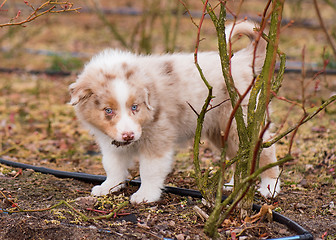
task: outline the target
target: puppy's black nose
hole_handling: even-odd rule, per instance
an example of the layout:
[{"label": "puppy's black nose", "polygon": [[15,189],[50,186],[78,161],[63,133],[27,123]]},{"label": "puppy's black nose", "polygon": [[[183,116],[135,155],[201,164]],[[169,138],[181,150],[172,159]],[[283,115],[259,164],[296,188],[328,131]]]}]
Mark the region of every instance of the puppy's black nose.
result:
[{"label": "puppy's black nose", "polygon": [[122,139],[125,141],[130,141],[134,139],[134,133],[132,132],[126,132],[122,133]]}]

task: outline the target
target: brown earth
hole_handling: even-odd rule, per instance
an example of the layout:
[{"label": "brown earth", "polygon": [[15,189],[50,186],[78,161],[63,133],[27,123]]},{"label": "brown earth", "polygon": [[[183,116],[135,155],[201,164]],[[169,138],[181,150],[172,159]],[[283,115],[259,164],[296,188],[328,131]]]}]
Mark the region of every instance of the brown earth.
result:
[{"label": "brown earth", "polygon": [[[161,202],[134,206],[127,205],[109,219],[85,221],[85,217],[101,216],[111,212],[117,205],[127,201],[129,196],[136,191],[136,187],[131,186],[107,198],[89,198],[93,184],[80,182],[72,179],[62,179],[25,170],[21,174],[20,170],[0,165],[0,239],[188,239],[206,239],[203,231],[204,221],[192,207],[197,206],[209,213],[207,208],[197,199],[164,193]],[[69,99],[67,86],[75,80],[76,74],[66,77],[16,73],[12,74],[0,73],[0,158],[62,170],[95,174],[104,174],[97,146],[89,135],[77,124],[72,108],[66,104]],[[291,152],[295,159],[283,167],[282,180],[282,191],[277,198],[279,212],[295,221],[313,234],[316,239],[336,239],[336,148],[336,113],[334,104],[299,129]],[[0,45],[8,50],[2,50],[0,57],[1,67],[18,68],[25,70],[44,69],[77,72],[88,57],[106,47],[122,48],[108,29],[93,13],[85,11],[80,14],[50,15],[35,21],[24,28],[0,29]],[[281,38],[281,49],[295,60],[301,60],[302,48],[306,46],[305,60],[321,62],[321,55],[326,42],[322,30],[294,26],[285,30]],[[250,239],[291,236],[296,234],[279,223],[262,221],[252,225],[242,225],[233,214],[220,229],[221,236],[234,239],[234,232]],[[306,108],[318,106],[336,91],[335,76],[321,75],[313,80],[312,76],[306,76],[305,83],[311,82],[305,89]],[[167,185],[195,189],[190,149],[184,147],[176,154],[176,167],[167,180]],[[274,99],[273,120],[276,129],[284,129],[296,123],[302,114],[302,108]],[[176,51],[193,51],[196,29],[188,17],[182,19],[176,44]],[[108,19],[116,24],[120,33],[129,40],[142,16],[131,16],[109,15]],[[301,102],[301,75],[287,74],[280,95],[289,99]],[[301,8],[296,8],[294,2],[286,5],[284,14],[288,18],[297,20],[308,19],[313,20],[314,11],[309,1],[302,3]],[[217,50],[216,36],[211,22],[206,18],[202,34],[205,39],[201,43],[201,50]],[[152,52],[164,53],[162,24],[158,20],[153,29]],[[65,56],[58,57],[42,54],[38,55],[27,52],[27,48],[35,50],[44,49],[54,51],[85,53],[86,57],[72,58]],[[242,14],[255,16],[263,10],[264,1],[255,0],[243,5]],[[140,1],[101,1],[104,7],[110,9],[127,6],[142,8]],[[16,11],[26,6],[20,1],[11,1],[10,11],[1,11],[0,22],[4,22],[16,15]],[[203,146],[202,167],[206,168],[218,159],[218,153],[212,153],[211,149]],[[289,137],[277,143],[277,155],[282,158],[287,152]],[[333,21],[334,15],[332,9],[324,6],[323,18]],[[201,5],[190,1],[189,7],[199,12]],[[63,200],[67,201],[69,205],[64,204],[51,210],[47,209]],[[255,198],[258,204],[269,203],[260,196]],[[18,211],[17,205],[25,211],[9,214],[8,211]],[[232,1],[231,10],[238,6],[238,2]],[[139,33],[135,37],[135,42],[140,39]],[[30,11],[22,11],[22,17]],[[140,46],[134,44],[135,51]]]},{"label": "brown earth", "polygon": [[[106,220],[85,221],[73,210],[63,205],[52,210],[37,211],[54,205],[63,200],[69,201],[74,208],[88,216],[95,216],[107,214],[117,204],[127,200],[129,195],[136,191],[136,187],[129,186],[124,190],[109,197],[95,199],[96,203],[90,202],[95,198],[85,199],[80,197],[89,197],[89,191],[93,185],[70,179],[60,179],[53,176],[36,173],[30,170],[24,170],[21,175],[14,177],[18,170],[1,166],[2,171],[9,173],[0,176],[1,190],[8,200],[1,196],[1,207],[3,211],[0,215],[0,239],[165,239],[205,239],[203,231],[204,221],[192,208],[197,205],[207,211],[198,199],[194,199],[190,197],[182,197],[164,193],[161,201],[157,203],[137,205],[128,205],[110,219]],[[302,181],[299,185],[283,186],[281,194],[277,197],[278,205],[281,209],[281,213],[299,224],[310,232],[318,239],[325,235],[325,239],[335,239],[336,234],[335,209],[331,205],[335,198],[335,187],[331,184],[323,184],[318,186]],[[241,236],[246,236],[250,239],[258,239],[262,237],[274,238],[297,235],[285,226],[275,222],[268,223],[264,221],[251,225],[240,226],[232,216],[225,226],[220,227],[220,235],[228,237],[235,231],[240,232],[245,229]],[[189,188],[193,187],[193,179],[182,177],[183,173],[174,172],[169,178],[168,182],[178,186]],[[14,201],[22,209],[36,211],[7,214],[6,210],[18,210],[13,205]],[[105,210],[105,214],[86,209]]]}]

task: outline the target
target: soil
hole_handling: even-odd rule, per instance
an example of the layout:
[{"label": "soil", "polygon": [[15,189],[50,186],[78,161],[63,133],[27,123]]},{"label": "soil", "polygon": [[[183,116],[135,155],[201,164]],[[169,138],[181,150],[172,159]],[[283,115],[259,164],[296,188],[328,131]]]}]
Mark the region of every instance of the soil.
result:
[{"label": "soil", "polygon": [[[105,215],[114,208],[116,204],[126,201],[131,194],[136,191],[137,187],[128,186],[123,190],[108,197],[96,199],[90,196],[89,191],[93,185],[70,179],[60,179],[53,176],[37,173],[31,170],[24,170],[18,177],[13,177],[19,169],[12,169],[1,165],[2,171],[5,167],[8,174],[0,175],[1,191],[8,199],[1,195],[0,234],[0,239],[207,239],[203,232],[204,221],[195,211],[192,207],[197,206],[207,211],[199,199],[194,199],[190,197],[182,197],[171,194],[163,193],[162,200],[157,203],[134,205],[128,204],[114,216],[107,220],[91,220],[85,221],[72,209],[63,205],[52,210],[42,210],[58,203],[62,200],[69,201],[74,208],[88,216],[94,216]],[[281,193],[276,199],[281,210],[280,213],[292,219],[314,235],[315,239],[320,239],[323,235],[327,239],[335,239],[336,233],[336,211],[332,203],[335,199],[335,187],[330,184],[323,184],[318,187],[307,182],[302,185],[284,186]],[[219,230],[222,237],[230,237],[233,232],[238,233],[243,231],[242,236],[246,236],[250,239],[273,238],[298,235],[285,226],[275,222],[260,221],[252,225],[242,225],[238,223],[231,217],[228,226],[223,225]],[[181,177],[182,173],[176,172],[170,175],[168,182],[188,188],[193,188],[193,179]],[[29,212],[21,212],[9,214],[5,211],[17,210],[13,204],[14,202],[22,209],[35,211]],[[106,211],[103,213],[97,210]]]},{"label": "soil", "polygon": [[[101,164],[99,150],[92,138],[77,122],[72,107],[66,104],[69,100],[68,85],[75,80],[76,74],[91,55],[106,47],[123,48],[106,26],[91,11],[84,11],[90,7],[83,4],[83,13],[77,14],[48,15],[22,28],[0,29],[0,43],[3,48],[0,57],[1,67],[12,69],[13,73],[0,73],[0,157],[8,160],[61,170],[103,175],[104,171]],[[21,170],[0,164],[0,239],[207,239],[203,232],[204,220],[194,209],[196,205],[209,215],[209,209],[202,204],[201,200],[164,193],[160,201],[156,203],[135,205],[127,204],[129,196],[138,189],[134,186],[128,186],[119,192],[107,197],[94,198],[89,195],[93,184],[70,179],[62,179],[28,170]],[[277,211],[295,221],[314,235],[315,239],[336,239],[336,113],[334,104],[301,127],[296,136],[291,152],[294,160],[284,165],[281,177],[282,185],[281,193],[271,201],[257,195],[255,201],[260,205],[277,202]],[[274,98],[272,119],[276,130],[283,130],[299,121],[302,111],[300,104],[304,98],[307,109],[318,106],[336,92],[336,76],[305,76],[303,85],[301,74],[286,74],[280,95],[299,103],[295,105]],[[218,229],[222,238],[241,239],[253,239],[276,238],[297,235],[284,225],[263,219],[253,224],[244,223],[234,214]],[[306,57],[319,62],[324,48],[322,43],[325,39],[322,30],[294,26],[286,29],[281,38],[281,49],[295,60],[301,60],[303,45],[307,48]],[[175,168],[166,181],[166,185],[195,189],[191,152],[187,144],[177,151]],[[121,35],[135,41],[134,50],[139,50],[138,41],[141,34],[133,35],[142,16],[108,15],[109,21],[116,23]],[[196,29],[188,17],[182,19],[175,50],[193,52],[195,43]],[[215,31],[210,20],[205,18],[201,50],[217,50],[217,43]],[[158,20],[152,27],[152,51],[160,53],[165,51],[162,26]],[[285,14],[287,18],[310,19],[313,14],[311,4],[303,3],[300,11],[295,11],[293,5],[286,5]],[[201,158],[202,168],[207,168],[218,159],[218,153],[212,151],[211,146],[203,144]],[[11,1],[11,9],[0,16],[0,22],[6,22],[18,13],[14,9],[23,9],[21,17],[30,12],[21,1]],[[241,15],[258,15],[266,2],[257,0],[243,4]],[[128,6],[142,8],[140,1],[101,1],[102,6],[111,9]],[[26,74],[25,71],[36,70],[69,71],[71,76],[57,76]],[[70,58],[66,55],[32,54],[36,50],[45,49],[59,53],[70,52],[83,53],[84,57]],[[279,158],[285,156],[291,139],[287,137],[277,143],[277,154]],[[334,12],[328,8],[323,17],[333,22]],[[189,1],[189,9],[200,11],[202,5]],[[108,219],[96,220],[92,218],[111,214]],[[233,11],[239,2],[232,1],[230,7]],[[112,213],[122,204],[126,204],[119,211]],[[305,84],[303,96],[300,88]],[[131,176],[138,175],[135,170]],[[14,71],[18,68],[24,71]]]}]

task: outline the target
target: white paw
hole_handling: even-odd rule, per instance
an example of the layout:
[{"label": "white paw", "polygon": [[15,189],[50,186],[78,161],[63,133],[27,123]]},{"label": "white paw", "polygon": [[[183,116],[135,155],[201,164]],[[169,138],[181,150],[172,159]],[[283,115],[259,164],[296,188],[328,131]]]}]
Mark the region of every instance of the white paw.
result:
[{"label": "white paw", "polygon": [[263,178],[261,181],[260,186],[258,190],[264,197],[275,197],[280,191],[280,180],[278,179],[279,180],[272,178]]},{"label": "white paw", "polygon": [[91,191],[91,195],[97,196],[101,196],[109,194],[109,193],[119,191],[123,186],[124,188],[124,184],[118,184],[110,183],[105,181],[103,184],[99,185],[93,187]]},{"label": "white paw", "polygon": [[133,194],[130,199],[130,202],[133,204],[138,204],[143,202],[147,203],[151,202],[155,202],[159,200],[161,195],[161,190],[159,187],[158,189],[152,188],[152,189],[140,187],[138,191]]}]

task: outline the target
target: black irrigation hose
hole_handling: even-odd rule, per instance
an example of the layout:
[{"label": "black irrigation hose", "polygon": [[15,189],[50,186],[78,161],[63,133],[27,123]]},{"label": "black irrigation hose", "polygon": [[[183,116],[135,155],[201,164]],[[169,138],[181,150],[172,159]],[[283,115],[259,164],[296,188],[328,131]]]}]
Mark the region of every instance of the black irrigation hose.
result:
[{"label": "black irrigation hose", "polygon": [[[31,169],[37,172],[46,174],[50,174],[60,178],[71,178],[86,182],[98,184],[106,180],[106,176],[89,174],[85,173],[71,172],[57,170],[41,167],[5,160],[0,158],[0,164],[4,164],[13,167],[24,169]],[[290,229],[296,232],[298,235],[293,236],[274,239],[272,240],[297,240],[295,239],[304,240],[313,240],[313,235],[305,229],[295,222],[288,218],[278,213],[273,211],[273,220],[286,226]],[[195,190],[166,186],[164,190],[165,192],[170,193],[181,196],[190,196],[196,198],[203,198],[200,192]],[[129,180],[129,184],[138,186],[141,184],[140,180]],[[260,211],[261,206],[253,204],[253,211]]]},{"label": "black irrigation hose", "polygon": [[[24,74],[41,75],[43,74],[51,76],[69,76],[73,74],[76,74],[76,72],[67,71],[47,70],[29,70],[18,68],[8,68],[0,67],[0,73],[11,73]],[[336,75],[336,69],[328,69],[328,68],[324,70],[324,71],[316,69],[307,69],[306,72],[307,76],[312,75],[322,72],[323,74],[330,75]],[[290,62],[285,69],[285,73],[291,73],[300,74],[302,73],[302,69],[295,66],[298,64],[294,64],[291,66]],[[275,70],[278,71],[278,69]]]},{"label": "black irrigation hose", "polygon": [[44,74],[50,76],[70,76],[72,73],[70,71],[66,71],[48,70],[29,70],[17,68],[4,68],[0,67],[0,72],[4,73],[8,73],[25,74],[39,75]]}]

